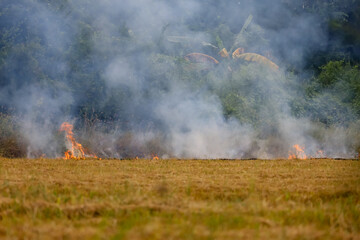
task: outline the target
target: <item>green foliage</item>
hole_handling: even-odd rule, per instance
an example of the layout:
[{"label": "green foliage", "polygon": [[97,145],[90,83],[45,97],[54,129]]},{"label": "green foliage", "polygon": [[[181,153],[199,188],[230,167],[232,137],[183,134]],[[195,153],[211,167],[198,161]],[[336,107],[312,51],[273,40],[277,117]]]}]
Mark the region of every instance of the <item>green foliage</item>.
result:
[{"label": "green foliage", "polygon": [[[239,122],[252,125],[259,130],[271,128],[285,111],[284,106],[290,105],[292,114],[296,117],[308,117],[313,120],[328,125],[351,125],[360,118],[360,71],[357,65],[359,61],[360,38],[359,27],[360,20],[357,2],[352,0],[342,1],[279,1],[284,5],[289,7],[289,14],[296,16],[309,12],[314,14],[319,18],[317,24],[328,30],[328,36],[331,40],[323,52],[310,53],[305,64],[309,70],[314,70],[314,74],[302,81],[296,73],[285,75],[258,64],[219,58],[218,52],[223,48],[243,47],[245,51],[265,54],[273,45],[266,29],[282,29],[282,21],[266,25],[257,19],[257,15],[238,15],[237,11],[246,1],[230,1],[224,2],[212,0],[204,1],[204,12],[185,22],[177,23],[195,31],[203,32],[209,37],[206,41],[180,36],[168,38],[168,28],[174,27],[166,23],[159,27],[161,34],[154,37],[152,33],[139,33],[129,27],[126,22],[126,17],[116,17],[116,21],[104,21],[94,18],[94,9],[90,6],[97,1],[41,0],[5,0],[0,3],[0,105],[16,106],[19,90],[28,90],[29,86],[35,86],[41,90],[45,89],[54,99],[58,99],[59,91],[67,92],[75,99],[64,106],[63,114],[71,114],[82,122],[89,120],[129,122],[135,119],[142,119],[141,114],[133,117],[128,108],[140,93],[148,102],[172,90],[174,83],[186,85],[192,92],[209,92],[216,95],[221,101],[225,118],[236,118]],[[141,79],[141,88],[136,92],[124,83],[109,87],[106,83],[106,73],[108,65],[118,58],[123,59],[133,67],[134,78]],[[16,130],[16,125],[9,116],[0,115],[1,142],[0,155],[13,157],[25,155],[23,146],[17,142],[20,138]],[[197,51],[201,51],[221,61],[217,66],[210,68],[203,64],[191,64],[183,59],[183,55]],[[36,105],[33,110],[35,116],[41,118],[44,109]],[[212,9],[217,14],[212,19],[208,15],[207,9]],[[37,102],[42,102],[41,96],[35,96]],[[138,106],[150,104],[139,101]],[[143,35],[149,35],[150,40],[145,40]],[[59,39],[51,44],[50,38]],[[233,13],[234,17],[229,17],[229,12]],[[100,24],[106,24],[106,28],[102,28]],[[231,23],[235,17],[236,24]],[[297,67],[287,66],[291,69]]]},{"label": "green foliage", "polygon": [[[229,68],[219,69],[223,74],[213,73],[209,75],[209,80],[214,87],[216,93],[222,102],[224,114],[227,118],[234,117],[243,123],[250,124],[256,127],[265,128],[276,123],[276,118],[283,113],[277,109],[282,109],[281,105],[285,104],[289,96],[285,88],[289,80],[279,72],[257,63],[246,63],[234,62],[231,67],[234,70],[230,71]],[[221,84],[218,83],[219,79],[221,79]]]},{"label": "green foliage", "polygon": [[320,68],[320,74],[309,83],[306,88],[306,102],[304,102],[304,106],[306,114],[314,120],[319,121],[328,125],[337,124],[345,125],[354,120],[360,118],[360,108],[359,110],[360,102],[360,71],[357,66],[353,66],[343,61],[331,61]]},{"label": "green foliage", "polygon": [[330,61],[327,65],[320,67],[321,71],[318,77],[318,82],[323,88],[329,86],[330,86],[339,80],[342,80],[337,78],[341,77],[341,75],[340,74],[343,68],[344,62],[345,61]]}]

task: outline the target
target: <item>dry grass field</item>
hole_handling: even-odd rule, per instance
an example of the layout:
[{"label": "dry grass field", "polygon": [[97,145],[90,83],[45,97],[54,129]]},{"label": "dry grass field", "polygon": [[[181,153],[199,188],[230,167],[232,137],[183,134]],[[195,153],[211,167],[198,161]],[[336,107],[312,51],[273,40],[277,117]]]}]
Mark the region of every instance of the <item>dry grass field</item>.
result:
[{"label": "dry grass field", "polygon": [[17,239],[188,239],[360,239],[360,162],[348,160],[248,160],[229,161],[221,160],[96,160],[0,159],[0,238]]}]

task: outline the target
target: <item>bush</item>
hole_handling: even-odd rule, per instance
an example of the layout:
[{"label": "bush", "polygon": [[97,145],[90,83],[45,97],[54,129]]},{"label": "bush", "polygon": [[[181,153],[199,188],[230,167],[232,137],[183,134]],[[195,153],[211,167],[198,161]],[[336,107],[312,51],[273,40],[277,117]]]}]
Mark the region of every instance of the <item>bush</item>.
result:
[{"label": "bush", "polygon": [[360,116],[360,71],[357,66],[351,66],[350,63],[346,63],[343,61],[331,61],[319,69],[321,70],[319,75],[311,81],[306,90],[307,94],[307,100],[305,108],[309,117],[310,115],[312,119],[330,125],[334,124],[341,125],[347,125],[352,122],[357,120]]},{"label": "bush", "polygon": [[16,121],[16,119],[11,116],[6,114],[0,113],[0,156],[5,157],[11,158],[24,157],[26,154],[26,144],[19,139],[21,139],[20,134],[17,130],[18,128],[19,130],[18,125]]}]

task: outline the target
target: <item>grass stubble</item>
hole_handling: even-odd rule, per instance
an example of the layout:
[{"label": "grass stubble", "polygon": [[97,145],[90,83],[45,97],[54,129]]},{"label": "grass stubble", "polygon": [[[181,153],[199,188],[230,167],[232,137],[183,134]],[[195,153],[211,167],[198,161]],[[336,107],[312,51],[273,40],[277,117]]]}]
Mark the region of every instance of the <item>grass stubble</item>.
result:
[{"label": "grass stubble", "polygon": [[34,159],[0,159],[0,238],[15,239],[267,239],[360,239],[360,162],[355,160],[342,161],[325,159],[307,160],[242,160],[235,161],[213,160],[90,160]]}]

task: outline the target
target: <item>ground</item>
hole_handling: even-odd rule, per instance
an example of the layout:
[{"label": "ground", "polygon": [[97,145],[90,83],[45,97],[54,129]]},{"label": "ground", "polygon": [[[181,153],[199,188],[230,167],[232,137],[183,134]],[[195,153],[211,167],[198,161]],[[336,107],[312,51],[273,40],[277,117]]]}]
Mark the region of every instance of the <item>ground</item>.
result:
[{"label": "ground", "polygon": [[360,161],[356,160],[187,160],[98,160],[4,159],[0,158],[0,238],[19,239],[179,239],[360,239]]}]

